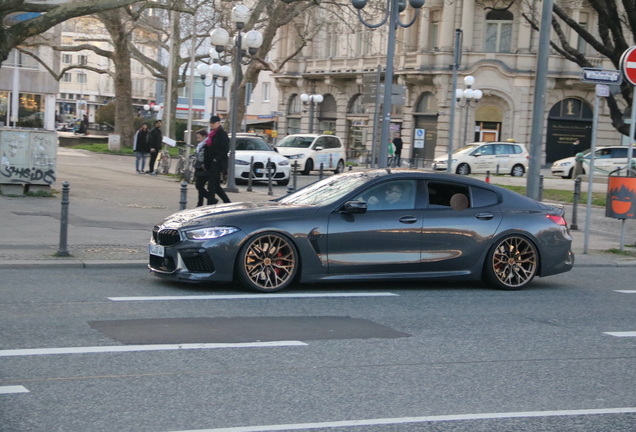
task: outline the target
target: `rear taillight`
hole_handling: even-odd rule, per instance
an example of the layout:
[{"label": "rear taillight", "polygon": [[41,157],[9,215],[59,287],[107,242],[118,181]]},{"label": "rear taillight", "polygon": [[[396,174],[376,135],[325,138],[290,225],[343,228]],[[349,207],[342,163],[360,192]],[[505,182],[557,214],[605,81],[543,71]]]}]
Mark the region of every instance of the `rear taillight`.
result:
[{"label": "rear taillight", "polygon": [[558,225],[562,226],[566,226],[567,224],[566,220],[562,216],[550,215],[546,215],[547,218]]}]

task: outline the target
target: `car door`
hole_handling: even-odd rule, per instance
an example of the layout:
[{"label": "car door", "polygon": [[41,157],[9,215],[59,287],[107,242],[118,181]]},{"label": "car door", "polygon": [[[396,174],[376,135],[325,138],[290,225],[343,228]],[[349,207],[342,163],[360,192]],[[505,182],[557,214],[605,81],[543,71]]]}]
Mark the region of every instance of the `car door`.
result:
[{"label": "car door", "polygon": [[494,144],[489,144],[481,146],[472,153],[473,157],[473,161],[471,163],[471,172],[476,173],[484,173],[489,170],[494,172],[495,161],[494,148]]},{"label": "car door", "polygon": [[[349,214],[336,211],[329,216],[327,247],[329,274],[363,274],[418,271],[420,264],[420,256],[422,221],[422,210],[415,205],[417,181],[413,179],[407,180],[400,179],[384,182],[368,189],[353,199],[368,202],[368,210],[362,214]],[[390,203],[382,202],[390,192],[386,192],[399,183],[404,189],[404,201],[396,207],[391,207]],[[372,204],[374,198],[378,199],[378,205]]]},{"label": "car door", "polygon": [[494,166],[489,167],[491,172],[497,172],[497,165],[498,167],[499,173],[506,173],[510,172],[513,164],[511,159],[512,155],[512,150],[510,145],[506,144],[494,144],[494,156],[493,162]]},{"label": "car door", "polygon": [[[469,269],[476,264],[483,253],[488,246],[502,219],[498,196],[495,192],[482,188],[449,182],[429,181],[425,190],[429,205],[423,211],[421,266],[423,271],[434,272],[460,271]],[[468,207],[462,210],[456,210],[451,207],[451,201],[456,194],[465,195]]]}]

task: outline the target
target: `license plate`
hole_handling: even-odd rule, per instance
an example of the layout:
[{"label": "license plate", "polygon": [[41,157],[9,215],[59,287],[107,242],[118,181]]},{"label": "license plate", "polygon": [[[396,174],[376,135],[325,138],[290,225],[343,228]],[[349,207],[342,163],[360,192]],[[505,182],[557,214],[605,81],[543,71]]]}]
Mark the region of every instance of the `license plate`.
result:
[{"label": "license plate", "polygon": [[266,174],[267,172],[267,170],[265,169],[255,169],[255,172],[259,174]]},{"label": "license plate", "polygon": [[158,245],[149,244],[149,254],[161,257],[164,257],[164,251],[166,249],[162,246]]}]

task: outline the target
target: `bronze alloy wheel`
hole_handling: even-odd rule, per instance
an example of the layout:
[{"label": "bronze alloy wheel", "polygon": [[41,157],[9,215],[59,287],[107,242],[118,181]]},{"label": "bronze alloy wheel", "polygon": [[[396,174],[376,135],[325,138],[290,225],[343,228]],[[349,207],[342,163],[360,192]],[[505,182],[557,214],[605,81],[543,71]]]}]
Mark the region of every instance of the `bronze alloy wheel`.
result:
[{"label": "bronze alloy wheel", "polygon": [[538,266],[538,256],[536,248],[528,239],[520,236],[510,236],[503,239],[495,246],[491,249],[486,267],[486,277],[491,284],[501,289],[512,290],[520,289],[531,282],[537,272]]},{"label": "bronze alloy wheel", "polygon": [[296,273],[298,267],[296,250],[287,238],[279,234],[265,233],[250,240],[242,249],[242,260],[239,275],[242,283],[248,287],[263,292],[273,292],[283,289],[291,283]]}]

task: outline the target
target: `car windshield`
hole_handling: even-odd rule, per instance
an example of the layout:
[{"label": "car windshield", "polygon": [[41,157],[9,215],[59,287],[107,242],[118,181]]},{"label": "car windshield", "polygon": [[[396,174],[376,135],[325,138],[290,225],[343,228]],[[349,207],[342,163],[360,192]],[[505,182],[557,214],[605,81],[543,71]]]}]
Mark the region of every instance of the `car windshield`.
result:
[{"label": "car windshield", "polygon": [[273,151],[262,139],[258,138],[248,138],[236,137],[236,150],[239,151]]},{"label": "car windshield", "polygon": [[474,144],[470,144],[459,148],[457,150],[453,151],[453,154],[465,153],[470,151],[478,147],[479,146]]},{"label": "car windshield", "polygon": [[366,183],[370,180],[379,176],[386,175],[385,171],[369,173],[363,172],[340,176],[333,176],[309,185],[294,193],[281,198],[277,201],[284,204],[309,205],[328,205],[340,199]]},{"label": "car windshield", "polygon": [[295,136],[288,136],[275,146],[280,147],[289,147],[304,148],[308,148],[315,139],[315,137]]}]

